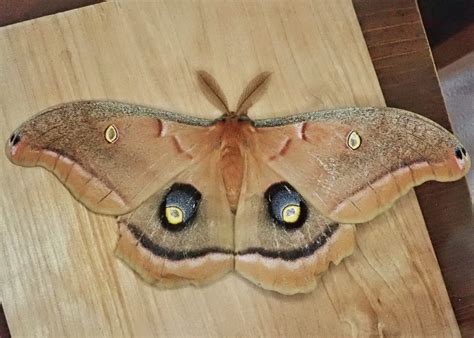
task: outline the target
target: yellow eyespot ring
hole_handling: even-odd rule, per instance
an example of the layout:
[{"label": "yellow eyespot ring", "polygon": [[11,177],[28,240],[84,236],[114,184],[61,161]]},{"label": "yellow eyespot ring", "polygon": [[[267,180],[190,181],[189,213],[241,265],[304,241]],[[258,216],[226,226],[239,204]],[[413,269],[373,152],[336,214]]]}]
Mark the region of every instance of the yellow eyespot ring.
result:
[{"label": "yellow eyespot ring", "polygon": [[184,216],[183,212],[180,208],[173,206],[167,206],[165,210],[165,217],[169,224],[175,225],[179,224],[183,222]]},{"label": "yellow eyespot ring", "polygon": [[347,145],[350,149],[355,150],[359,148],[361,146],[362,140],[359,134],[355,131],[351,131],[348,136],[347,139]]},{"label": "yellow eyespot ring", "polygon": [[105,138],[108,143],[114,143],[118,140],[119,136],[118,130],[116,126],[112,124],[107,127],[104,134]]},{"label": "yellow eyespot ring", "polygon": [[287,223],[293,223],[297,222],[300,216],[301,212],[301,208],[299,205],[291,204],[290,204],[283,209],[282,216],[283,221]]}]

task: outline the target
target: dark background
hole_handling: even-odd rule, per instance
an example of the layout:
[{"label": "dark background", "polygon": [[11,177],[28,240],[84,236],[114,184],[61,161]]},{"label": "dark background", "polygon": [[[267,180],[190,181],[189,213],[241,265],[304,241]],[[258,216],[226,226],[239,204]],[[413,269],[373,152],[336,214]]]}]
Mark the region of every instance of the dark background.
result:
[{"label": "dark background", "polygon": [[432,48],[438,45],[474,22],[474,0],[418,0],[418,4],[429,41]]}]

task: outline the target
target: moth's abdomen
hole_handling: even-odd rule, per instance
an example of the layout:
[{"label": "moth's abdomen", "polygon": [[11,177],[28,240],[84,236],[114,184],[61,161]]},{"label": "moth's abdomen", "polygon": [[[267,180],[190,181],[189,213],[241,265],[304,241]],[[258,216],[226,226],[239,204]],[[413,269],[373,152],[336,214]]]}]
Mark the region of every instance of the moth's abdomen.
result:
[{"label": "moth's abdomen", "polygon": [[222,174],[227,198],[231,209],[234,214],[237,209],[244,175],[245,161],[244,151],[245,135],[244,129],[250,126],[248,123],[236,120],[228,120],[224,122],[224,129],[220,151],[220,167]]},{"label": "moth's abdomen", "polygon": [[227,198],[232,211],[234,214],[237,209],[243,177],[244,165],[244,158],[239,147],[229,146],[224,146],[221,150],[221,159],[220,164]]}]

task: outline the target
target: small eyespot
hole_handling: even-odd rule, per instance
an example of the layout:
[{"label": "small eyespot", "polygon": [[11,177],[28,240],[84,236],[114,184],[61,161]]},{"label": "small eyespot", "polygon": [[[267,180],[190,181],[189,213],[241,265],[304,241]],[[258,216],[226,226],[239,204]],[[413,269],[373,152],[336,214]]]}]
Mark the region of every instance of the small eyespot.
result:
[{"label": "small eyespot", "polygon": [[106,141],[109,143],[114,143],[117,141],[119,137],[118,130],[116,126],[112,124],[107,127],[104,134],[105,136]]},{"label": "small eyespot", "polygon": [[362,141],[360,135],[355,131],[351,131],[348,136],[347,139],[347,146],[353,150],[354,150],[358,149],[361,145]]},{"label": "small eyespot", "polygon": [[464,148],[460,146],[457,146],[455,149],[455,156],[460,160],[462,160],[464,156],[465,152],[465,150],[463,151]]},{"label": "small eyespot", "polygon": [[21,137],[19,133],[18,132],[14,132],[11,136],[9,140],[9,142],[11,146],[15,146],[21,139]]},{"label": "small eyespot", "polygon": [[294,223],[298,221],[301,211],[301,207],[298,205],[288,205],[283,209],[282,216],[283,221],[287,223]]},{"label": "small eyespot", "polygon": [[176,225],[183,222],[183,218],[184,218],[183,212],[180,208],[172,206],[167,206],[165,212],[165,216],[168,222],[172,225]]}]

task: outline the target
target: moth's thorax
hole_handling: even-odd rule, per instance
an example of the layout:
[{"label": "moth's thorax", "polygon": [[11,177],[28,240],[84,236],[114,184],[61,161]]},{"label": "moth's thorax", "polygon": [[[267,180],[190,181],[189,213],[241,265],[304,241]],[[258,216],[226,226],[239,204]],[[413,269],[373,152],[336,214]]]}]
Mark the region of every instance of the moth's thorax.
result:
[{"label": "moth's thorax", "polygon": [[222,174],[227,198],[232,211],[235,212],[237,207],[244,175],[245,163],[245,158],[246,136],[249,130],[253,128],[250,121],[240,119],[235,116],[230,116],[217,123],[223,129],[220,150],[220,167]]}]

